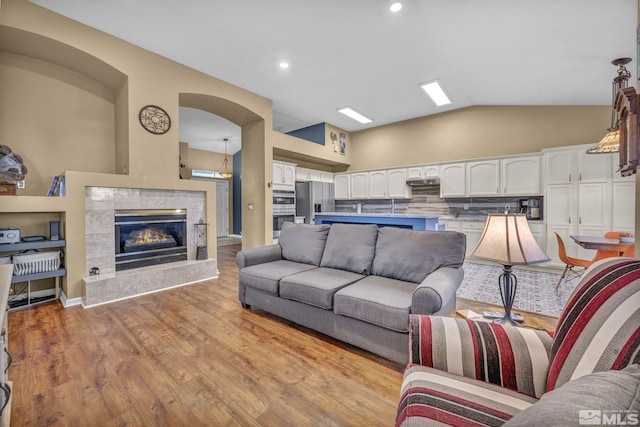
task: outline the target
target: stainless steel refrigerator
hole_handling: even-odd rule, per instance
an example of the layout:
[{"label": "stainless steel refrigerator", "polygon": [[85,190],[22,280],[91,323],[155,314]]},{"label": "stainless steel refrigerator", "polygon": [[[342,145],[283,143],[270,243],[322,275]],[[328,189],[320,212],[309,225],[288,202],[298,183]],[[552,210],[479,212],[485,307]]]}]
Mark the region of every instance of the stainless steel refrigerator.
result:
[{"label": "stainless steel refrigerator", "polygon": [[335,209],[335,203],[334,184],[321,182],[296,182],[296,216],[305,216],[304,222],[308,224],[314,224],[316,212],[333,212]]}]

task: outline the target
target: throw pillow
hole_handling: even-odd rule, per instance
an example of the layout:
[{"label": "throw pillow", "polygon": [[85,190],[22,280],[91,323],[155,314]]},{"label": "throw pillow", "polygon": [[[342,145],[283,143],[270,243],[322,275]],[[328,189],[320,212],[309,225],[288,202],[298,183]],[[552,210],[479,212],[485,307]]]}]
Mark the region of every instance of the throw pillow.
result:
[{"label": "throw pillow", "polygon": [[321,261],[330,227],[329,225],[296,224],[289,222],[284,222],[278,241],[282,249],[282,257],[286,260],[318,266]]},{"label": "throw pillow", "polygon": [[568,382],[558,388],[543,395],[539,402],[520,412],[503,426],[576,426],[584,424],[599,425],[637,425],[639,421],[640,409],[640,400],[638,396],[640,388],[640,365],[636,364],[619,371],[612,370],[590,374]]}]

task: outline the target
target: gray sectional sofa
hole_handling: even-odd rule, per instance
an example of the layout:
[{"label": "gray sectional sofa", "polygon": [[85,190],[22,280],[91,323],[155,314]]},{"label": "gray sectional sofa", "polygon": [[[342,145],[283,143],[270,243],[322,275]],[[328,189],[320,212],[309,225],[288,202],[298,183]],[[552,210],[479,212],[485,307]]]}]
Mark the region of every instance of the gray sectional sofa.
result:
[{"label": "gray sectional sofa", "polygon": [[277,244],[239,251],[236,258],[239,269],[239,299],[245,308],[255,307],[276,315],[399,363],[408,363],[409,314],[427,314],[449,316],[455,309],[455,293],[462,281],[466,241],[464,234],[451,231],[419,231],[390,227],[379,228],[375,225],[347,224],[317,225],[285,223]]}]

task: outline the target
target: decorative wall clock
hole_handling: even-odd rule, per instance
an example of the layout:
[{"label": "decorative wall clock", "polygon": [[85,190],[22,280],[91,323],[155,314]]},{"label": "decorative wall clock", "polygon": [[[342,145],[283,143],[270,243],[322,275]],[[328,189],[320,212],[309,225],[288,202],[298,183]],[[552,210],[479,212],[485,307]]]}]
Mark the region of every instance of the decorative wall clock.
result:
[{"label": "decorative wall clock", "polygon": [[142,108],[139,113],[139,120],[142,126],[148,131],[154,134],[163,134],[169,131],[171,124],[171,120],[167,112],[160,107],[153,105],[147,105]]}]

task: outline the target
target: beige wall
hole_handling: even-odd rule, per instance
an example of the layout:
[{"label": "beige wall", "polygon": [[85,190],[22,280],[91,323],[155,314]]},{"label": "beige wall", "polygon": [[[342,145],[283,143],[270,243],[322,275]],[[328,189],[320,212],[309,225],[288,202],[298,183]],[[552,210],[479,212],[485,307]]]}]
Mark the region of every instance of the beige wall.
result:
[{"label": "beige wall", "polygon": [[115,129],[114,107],[115,93],[109,87],[76,72],[47,62],[28,57],[0,52],[0,131],[0,141],[22,157],[28,170],[25,190],[18,190],[18,195],[46,195],[53,176],[58,175],[65,170],[90,171],[105,173],[115,173],[114,133]]},{"label": "beige wall", "polygon": [[[221,116],[239,125],[243,134],[243,157],[248,183],[242,197],[255,201],[253,215],[244,226],[243,243],[250,247],[262,245],[271,240],[271,206],[270,191],[271,170],[264,167],[272,158],[271,101],[235,86],[198,72],[41,8],[24,0],[2,0],[0,12],[0,50],[3,54],[0,71],[10,81],[3,86],[0,125],[4,141],[17,151],[23,151],[30,165],[26,190],[34,193],[0,200],[0,226],[17,212],[48,212],[47,217],[64,221],[67,244],[65,263],[68,271],[62,287],[68,299],[82,296],[82,279],[85,275],[84,187],[88,185],[176,189],[206,192],[208,221],[215,228],[215,185],[179,179],[179,148],[177,120],[180,106],[199,108]],[[150,134],[139,125],[137,114],[147,104],[160,105],[174,121],[170,131],[162,135]],[[52,175],[67,171],[67,197],[54,199],[42,196]],[[210,233],[210,256],[215,257],[215,233]],[[17,83],[17,88],[7,88],[8,83]]]},{"label": "beige wall", "polygon": [[351,170],[371,169],[503,155],[536,152],[549,147],[599,142],[609,126],[611,107],[607,106],[584,107],[522,106],[482,106],[467,108],[397,123],[352,133]]}]

